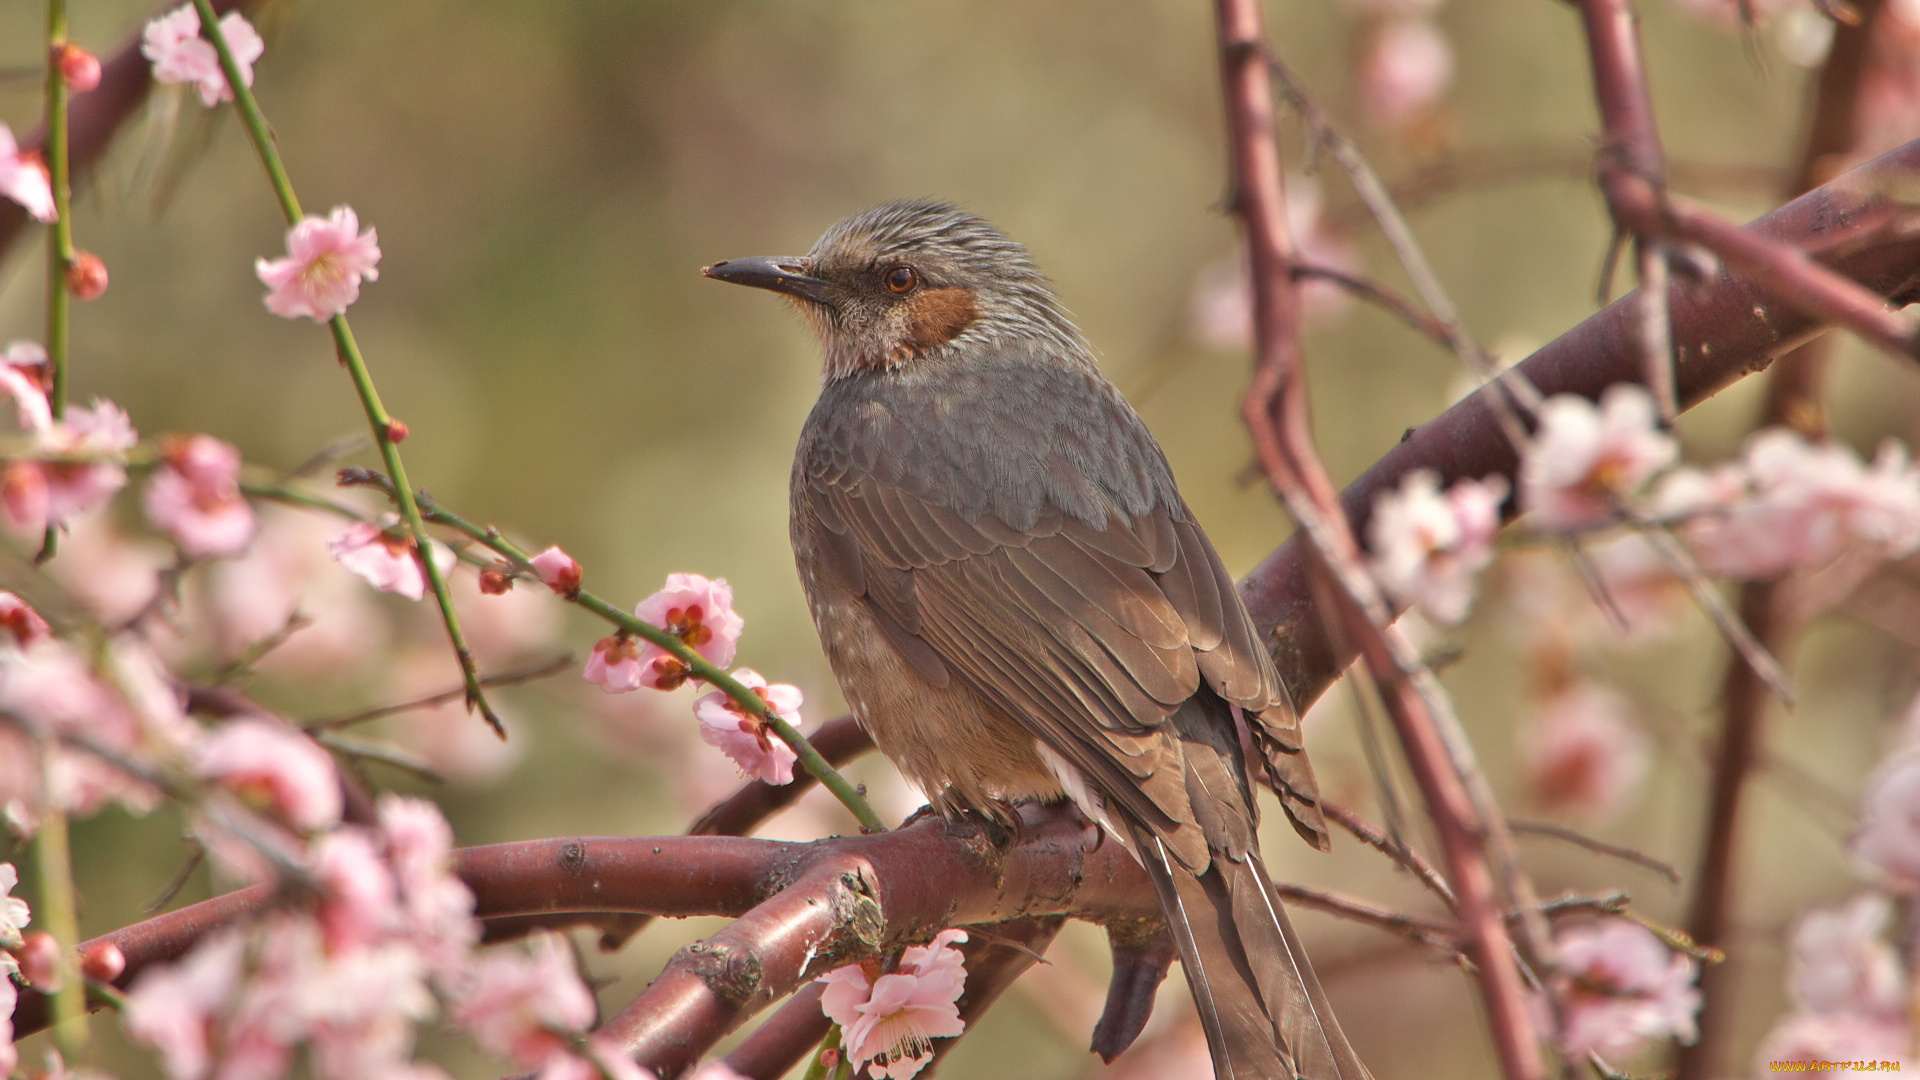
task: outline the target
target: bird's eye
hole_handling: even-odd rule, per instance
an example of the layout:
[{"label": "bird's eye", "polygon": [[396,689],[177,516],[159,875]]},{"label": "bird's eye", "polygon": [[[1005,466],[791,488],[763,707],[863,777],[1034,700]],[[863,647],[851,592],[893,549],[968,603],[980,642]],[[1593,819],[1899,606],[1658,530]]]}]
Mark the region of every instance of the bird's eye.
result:
[{"label": "bird's eye", "polygon": [[886,275],[885,282],[889,290],[897,294],[903,294],[911,291],[920,283],[917,274],[910,266],[901,265],[893,268]]}]

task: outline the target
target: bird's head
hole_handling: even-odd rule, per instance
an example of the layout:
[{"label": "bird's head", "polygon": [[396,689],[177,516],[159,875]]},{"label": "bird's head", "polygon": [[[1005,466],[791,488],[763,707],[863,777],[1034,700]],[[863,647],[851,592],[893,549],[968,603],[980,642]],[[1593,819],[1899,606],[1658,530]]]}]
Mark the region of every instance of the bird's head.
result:
[{"label": "bird's head", "polygon": [[854,215],[831,227],[805,256],[740,258],[718,262],[702,270],[709,278],[781,292],[794,302],[822,340],[828,380],[863,372],[890,370],[977,344],[990,347],[1024,337],[1051,340],[1071,355],[1085,352],[1083,344],[1025,249],[981,218],[942,201],[914,200],[887,203]]}]

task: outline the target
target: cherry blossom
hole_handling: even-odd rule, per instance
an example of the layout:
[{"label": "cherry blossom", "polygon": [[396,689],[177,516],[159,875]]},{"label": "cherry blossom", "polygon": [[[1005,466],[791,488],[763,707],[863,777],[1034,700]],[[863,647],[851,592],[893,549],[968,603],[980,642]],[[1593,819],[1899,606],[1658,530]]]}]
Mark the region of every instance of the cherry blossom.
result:
[{"label": "cherry blossom", "polygon": [[1454,68],[1452,50],[1445,37],[1433,23],[1420,17],[1388,20],[1372,30],[1365,45],[1356,74],[1358,103],[1372,121],[1387,126],[1400,126],[1420,117],[1437,103],[1451,82]]},{"label": "cherry blossom", "polygon": [[374,847],[372,839],[362,830],[342,827],[320,835],[312,845],[308,870],[322,891],[317,916],[329,953],[373,946],[399,925],[400,915],[396,883],[392,871]]},{"label": "cherry blossom", "polygon": [[[744,620],[732,609],[733,591],[725,579],[708,579],[698,574],[670,573],[663,589],[643,600],[635,609],[636,617],[679,638],[687,647],[718,668],[732,663],[738,641],[744,629]],[[638,656],[641,685],[664,690],[676,689],[690,677],[691,671],[669,652],[650,642],[642,642]]]},{"label": "cherry blossom", "polygon": [[[148,22],[143,32],[141,53],[153,63],[155,80],[164,84],[194,84],[205,107],[234,99],[213,43],[201,36],[201,20],[190,3]],[[264,53],[264,43],[250,23],[236,11],[222,17],[217,27],[241,74],[243,83],[250,87],[253,82],[252,66]]]},{"label": "cherry blossom", "polygon": [[10,959],[0,953],[0,1075],[11,1075],[18,1064],[18,1052],[13,1040],[13,1026],[12,1019],[17,1003],[18,991],[10,975],[13,965]]},{"label": "cherry blossom", "polygon": [[1650,763],[1650,746],[1647,738],[1632,722],[1631,705],[1616,692],[1591,684],[1573,684],[1553,693],[1519,732],[1525,774],[1532,797],[1539,805],[1556,812],[1603,820],[1616,815],[1629,804]]},{"label": "cherry blossom", "polygon": [[1769,428],[1752,436],[1739,461],[1707,470],[1680,469],[1662,482],[1654,503],[1662,516],[1686,516],[1684,532],[1705,570],[1716,575],[1749,579],[1770,578],[1792,570],[1819,567],[1846,552],[1864,552],[1880,558],[1901,557],[1920,547],[1920,471],[1913,468],[1903,447],[1891,442],[1884,444],[1870,467],[1842,443],[1813,443],[1788,428]]},{"label": "cherry blossom", "polygon": [[308,317],[320,322],[342,314],[358,299],[361,280],[377,280],[380,255],[375,228],[361,232],[356,212],[348,206],[337,206],[326,219],[310,215],[290,228],[287,238],[288,256],[276,260],[256,259],[256,274],[269,290],[264,301],[270,311],[284,318]]},{"label": "cherry blossom", "polygon": [[444,981],[454,978],[479,938],[480,926],[473,916],[474,895],[452,871],[452,831],[436,805],[426,800],[386,794],[378,802],[378,816],[386,842],[386,852],[400,896],[401,920],[406,938],[419,951],[429,970]]},{"label": "cherry blossom", "polygon": [[[428,587],[427,577],[410,538],[374,523],[359,521],[327,543],[328,551],[341,566],[360,577],[376,589],[397,594],[414,601],[422,599]],[[436,542],[428,541],[436,567],[443,573],[452,566],[454,557],[451,551]]]},{"label": "cherry blossom", "polygon": [[562,936],[544,931],[527,938],[526,949],[494,948],[480,955],[472,967],[471,981],[451,1007],[451,1019],[488,1052],[507,1058],[523,1068],[535,1068],[569,1047],[570,1035],[583,1031],[595,1018],[594,998],[579,978],[571,952]]},{"label": "cherry blossom", "polygon": [[598,685],[608,694],[627,692],[648,684],[643,681],[644,671],[639,661],[641,645],[639,640],[622,633],[597,641],[583,671],[583,678],[588,682]]},{"label": "cherry blossom", "polygon": [[8,344],[0,359],[0,385],[15,401],[21,428],[29,432],[39,432],[51,427],[52,417],[48,396],[52,375],[49,359],[44,347],[33,341],[17,340]]},{"label": "cherry blossom", "polygon": [[0,950],[18,950],[24,943],[23,928],[30,922],[31,914],[27,901],[8,895],[19,883],[18,872],[12,863],[0,863]]},{"label": "cherry blossom", "polygon": [[1891,923],[1892,906],[1883,893],[1861,892],[1842,906],[1812,909],[1798,918],[1788,934],[1790,957],[1787,985],[1796,1004],[1805,1012],[1900,1017],[1906,1008],[1907,994],[1899,957],[1885,937]]},{"label": "cherry blossom", "polygon": [[224,723],[200,747],[196,755],[197,774],[221,785],[255,807],[304,831],[327,828],[340,820],[342,801],[339,776],[330,754],[308,737],[283,724],[259,717],[241,717]]},{"label": "cherry blossom", "polygon": [[1368,528],[1373,570],[1385,590],[1396,599],[1417,606],[1441,623],[1454,624],[1464,618],[1473,598],[1475,575],[1493,559],[1495,538],[1500,526],[1500,506],[1508,490],[1503,477],[1458,481],[1443,494],[1436,473],[1421,468],[1408,474],[1397,489],[1379,494]]},{"label": "cherry blossom", "polygon": [[31,217],[44,223],[50,223],[57,219],[57,210],[45,164],[38,151],[21,152],[11,128],[0,122],[0,194],[24,207]]},{"label": "cherry blossom", "polygon": [[[758,717],[748,712],[725,693],[715,692],[697,698],[694,707],[702,739],[725,753],[740,768],[742,775],[780,786],[791,782],[797,754]],[[741,668],[732,673],[736,680],[755,692],[766,704],[770,712],[791,724],[798,725],[802,693],[790,684],[769,684],[753,669]]]},{"label": "cherry blossom", "polygon": [[[551,1056],[535,1080],[658,1080],[657,1074],[642,1067],[610,1040],[590,1036],[583,1044],[584,1053],[566,1052]],[[689,1075],[687,1080],[720,1080],[720,1074],[708,1072],[716,1066],[709,1065]]]},{"label": "cherry blossom", "polygon": [[1694,985],[1696,966],[1693,959],[1673,951],[1649,930],[1624,918],[1606,918],[1594,923],[1573,927],[1555,935],[1561,970],[1555,975],[1565,1012],[1558,1042],[1570,1060],[1596,1052],[1607,1058],[1632,1056],[1651,1039],[1671,1037],[1690,1043],[1696,1036],[1694,1017],[1700,1006],[1700,992]]},{"label": "cherry blossom", "polygon": [[1762,1041],[1753,1061],[1755,1075],[1766,1076],[1777,1072],[1774,1062],[1825,1062],[1866,1060],[1899,1062],[1904,1065],[1915,1064],[1908,1025],[1898,1015],[1850,1015],[1842,1013],[1798,1013],[1777,1024]]},{"label": "cherry blossom", "polygon": [[177,963],[153,965],[140,974],[127,994],[123,1016],[125,1030],[134,1039],[159,1051],[170,1080],[203,1080],[213,1061],[212,1037],[216,1018],[226,1010],[240,983],[245,966],[246,938],[238,928],[220,929],[202,940]]},{"label": "cherry blossom", "polygon": [[16,460],[8,463],[0,479],[0,504],[14,526],[30,532],[41,531],[100,505],[126,484],[126,474],[121,462],[138,437],[125,413],[112,403],[96,400],[90,407],[69,409],[65,417],[36,432],[36,449],[45,456],[67,460]]},{"label": "cherry blossom", "polygon": [[198,434],[180,438],[169,438],[162,441],[161,464],[147,486],[143,507],[154,526],[171,536],[185,554],[199,559],[240,554],[251,540],[256,524],[251,506],[241,494],[238,482],[240,454],[232,445],[207,435]]},{"label": "cherry blossom", "polygon": [[582,569],[579,563],[557,546],[551,546],[531,559],[530,563],[540,580],[556,593],[565,596],[577,595],[581,587]]},{"label": "cherry blossom", "polygon": [[1659,429],[1653,398],[1642,386],[1622,383],[1607,388],[1597,405],[1576,395],[1555,395],[1540,406],[1536,433],[1525,448],[1520,473],[1520,507],[1533,515],[1533,523],[1542,530],[1575,529],[1609,521],[1617,514],[1618,502],[1636,493],[1651,475],[1672,463],[1678,450],[1672,437]]},{"label": "cherry blossom", "polygon": [[1888,758],[1872,774],[1863,795],[1859,826],[1848,842],[1853,856],[1881,874],[1892,885],[1907,891],[1920,886],[1920,749],[1909,748]]},{"label": "cherry blossom", "polygon": [[853,1060],[868,1064],[869,1074],[889,1080],[904,1080],[917,1074],[931,1059],[931,1039],[958,1036],[965,1030],[956,1003],[965,985],[964,956],[952,945],[968,940],[964,930],[951,929],[941,932],[929,945],[906,949],[896,970],[876,977],[860,965],[841,967],[817,979],[826,986],[820,999],[824,1013],[843,1028],[843,1047]]}]

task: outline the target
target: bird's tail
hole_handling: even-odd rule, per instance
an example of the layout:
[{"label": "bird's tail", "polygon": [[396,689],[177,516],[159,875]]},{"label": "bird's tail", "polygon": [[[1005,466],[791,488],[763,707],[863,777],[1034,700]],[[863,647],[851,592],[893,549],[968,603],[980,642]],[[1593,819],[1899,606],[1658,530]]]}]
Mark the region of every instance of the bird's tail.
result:
[{"label": "bird's tail", "polygon": [[1216,849],[1207,871],[1197,875],[1169,853],[1164,841],[1145,826],[1132,827],[1136,851],[1152,880],[1179,954],[1207,1037],[1218,1080],[1372,1080],[1347,1040],[1275,894],[1257,851],[1248,851],[1240,861]]}]

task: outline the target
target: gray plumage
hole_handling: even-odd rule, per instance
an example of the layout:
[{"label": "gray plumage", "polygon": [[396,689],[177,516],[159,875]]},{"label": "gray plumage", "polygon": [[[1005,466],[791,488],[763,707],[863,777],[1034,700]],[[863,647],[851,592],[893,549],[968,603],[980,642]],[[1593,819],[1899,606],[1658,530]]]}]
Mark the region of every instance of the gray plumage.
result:
[{"label": "gray plumage", "polygon": [[[1219,558],[1182,499],[1160,447],[1098,366],[1025,250],[979,218],[944,204],[916,201],[883,205],[833,226],[804,258],[734,260],[708,268],[709,275],[789,294],[823,341],[826,383],[800,438],[791,485],[791,541],[822,644],[848,700],[883,752],[947,814],[972,810],[1004,820],[1008,802],[1071,797],[1134,852],[1150,875],[1183,960],[1220,1078],[1359,1080],[1368,1076],[1342,1034],[1274,896],[1258,850],[1254,783],[1266,780],[1301,835],[1323,849],[1328,839],[1294,711]],[[1241,733],[1260,755],[1250,770]]]}]

